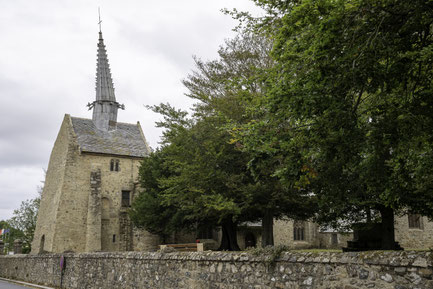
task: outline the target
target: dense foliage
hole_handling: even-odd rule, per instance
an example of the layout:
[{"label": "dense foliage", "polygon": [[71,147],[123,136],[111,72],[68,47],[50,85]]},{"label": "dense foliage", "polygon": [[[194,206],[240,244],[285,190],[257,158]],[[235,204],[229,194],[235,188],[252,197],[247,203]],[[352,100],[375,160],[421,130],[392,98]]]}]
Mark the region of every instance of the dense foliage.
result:
[{"label": "dense foliage", "polygon": [[[136,225],[165,237],[178,230],[201,230],[201,228],[221,226],[223,235],[221,249],[237,250],[236,227],[241,222],[262,220],[264,231],[262,241],[262,246],[273,245],[273,218],[297,214],[293,207],[301,208],[302,196],[292,197],[265,165],[271,162],[269,157],[246,150],[233,137],[230,128],[248,123],[253,117],[246,112],[247,107],[263,96],[266,89],[264,72],[272,67],[273,62],[269,55],[271,46],[267,39],[250,33],[244,33],[226,43],[219,51],[219,59],[205,62],[196,58],[196,69],[183,82],[189,91],[188,96],[198,101],[193,109],[193,115],[189,120],[186,113],[164,104],[151,108],[165,117],[158,125],[166,129],[163,136],[162,147],[143,162],[140,171],[141,183],[144,191],[134,203],[131,217]],[[306,216],[307,209],[301,215]]]},{"label": "dense foliage", "polygon": [[[165,104],[152,108],[166,117],[159,125],[166,128],[161,149],[144,162],[140,173],[144,190],[134,207],[136,218],[143,220],[142,226],[156,233],[167,234],[178,228],[221,225],[228,230],[229,245],[223,248],[236,249],[235,240],[231,240],[237,223],[248,220],[262,220],[266,244],[272,244],[272,219],[276,217],[307,218],[312,217],[321,224],[336,227],[350,227],[355,223],[373,219],[382,223],[382,248],[394,249],[394,214],[417,213],[433,217],[433,90],[433,5],[432,1],[358,0],[298,0],[294,1],[253,0],[266,14],[257,18],[236,11],[231,14],[241,21],[239,37],[227,42],[220,50],[218,60],[207,62],[196,59],[196,70],[184,80],[189,96],[198,100],[191,118]],[[146,210],[160,215],[161,219],[152,222],[152,216],[142,217]]]},{"label": "dense foliage", "polygon": [[165,237],[174,232],[182,230],[188,230],[192,231],[203,226],[211,227],[221,225],[223,232],[223,240],[222,249],[233,250],[238,250],[235,236],[236,232],[235,227],[240,218],[245,211],[246,197],[243,193],[243,189],[249,178],[245,165],[246,161],[241,153],[228,143],[228,134],[219,129],[218,117],[210,117],[193,120],[185,119],[186,114],[178,111],[168,105],[161,105],[152,108],[165,116],[165,120],[159,124],[167,129],[164,134],[164,145],[143,162],[140,171],[141,184],[144,190],[134,202],[131,211],[132,220],[138,226]]},{"label": "dense foliage", "polygon": [[[293,183],[293,167],[295,162],[301,162],[301,173],[297,181],[300,187],[312,192],[317,198],[319,208],[317,218],[319,222],[336,226],[365,220],[372,210],[380,213],[383,226],[383,248],[393,248],[394,234],[393,223],[394,213],[411,211],[433,216],[433,202],[431,165],[433,114],[432,82],[433,46],[433,3],[429,1],[371,1],[367,0],[345,1],[254,1],[270,13],[261,19],[250,19],[250,24],[269,33],[274,39],[273,55],[276,65],[270,78],[271,86],[265,102],[266,109],[270,112],[268,117],[251,124],[240,134],[245,143],[257,143],[256,136],[260,134],[261,148],[280,157],[281,165],[275,172],[282,182]],[[295,160],[293,151],[300,154]],[[269,132],[263,136],[263,127]],[[264,110],[262,105],[255,110]]]},{"label": "dense foliage", "polygon": [[[22,252],[25,253],[29,253],[31,250],[31,243],[33,239],[34,232],[36,225],[37,216],[40,202],[40,197],[36,198],[22,201],[19,208],[14,210],[12,218],[8,220],[4,221],[0,221],[0,229],[7,229],[7,233],[2,235],[0,238],[4,241],[6,251],[13,251],[14,240],[20,239],[23,243]],[[43,190],[39,187],[39,194]]]},{"label": "dense foliage", "polygon": [[9,225],[20,233],[16,236],[23,241],[23,253],[29,253],[31,249],[31,243],[33,239],[34,233],[36,226],[37,216],[40,204],[40,197],[23,201],[22,201],[19,209],[14,210],[12,218],[8,222]]}]

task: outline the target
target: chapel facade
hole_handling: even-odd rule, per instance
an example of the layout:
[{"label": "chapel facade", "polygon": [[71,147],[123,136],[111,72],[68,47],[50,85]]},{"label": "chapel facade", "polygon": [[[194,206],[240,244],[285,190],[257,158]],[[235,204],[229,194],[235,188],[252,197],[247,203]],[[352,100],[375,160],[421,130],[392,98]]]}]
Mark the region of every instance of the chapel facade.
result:
[{"label": "chapel facade", "polygon": [[51,153],[32,246],[32,253],[73,251],[74,252],[143,250],[154,248],[160,238],[145,232],[133,230],[127,211],[138,188],[138,174],[140,161],[150,153],[150,148],[145,138],[139,122],[135,124],[117,122],[118,109],[124,109],[124,105],[119,104],[116,100],[107,54],[101,30],[99,32],[96,81],[96,99],[87,106],[94,111],[91,119],[73,117],[68,114],[65,115],[58,135]]}]

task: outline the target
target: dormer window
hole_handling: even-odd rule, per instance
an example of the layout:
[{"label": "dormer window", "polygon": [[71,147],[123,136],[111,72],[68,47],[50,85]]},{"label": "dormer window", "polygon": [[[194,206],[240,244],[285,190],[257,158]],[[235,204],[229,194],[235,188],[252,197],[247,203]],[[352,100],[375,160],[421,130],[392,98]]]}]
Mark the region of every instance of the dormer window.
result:
[{"label": "dormer window", "polygon": [[111,159],[110,164],[110,171],[119,171],[119,160],[117,159]]}]

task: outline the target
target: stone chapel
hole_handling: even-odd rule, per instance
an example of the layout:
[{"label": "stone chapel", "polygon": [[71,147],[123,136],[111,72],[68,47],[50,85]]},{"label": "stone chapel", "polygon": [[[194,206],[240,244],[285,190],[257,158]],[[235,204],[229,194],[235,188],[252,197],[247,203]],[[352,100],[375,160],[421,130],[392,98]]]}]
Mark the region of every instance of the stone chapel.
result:
[{"label": "stone chapel", "polygon": [[127,251],[135,249],[144,249],[148,246],[157,244],[158,238],[146,232],[133,232],[127,213],[133,197],[137,190],[138,170],[141,160],[150,153],[150,148],[144,136],[139,122],[135,124],[117,122],[118,110],[125,107],[116,101],[112,78],[101,30],[99,32],[96,80],[96,99],[87,106],[94,111],[91,119],[73,117],[68,114],[65,115],[58,135],[51,153],[32,246],[32,253],[73,251],[78,252],[103,251]]}]

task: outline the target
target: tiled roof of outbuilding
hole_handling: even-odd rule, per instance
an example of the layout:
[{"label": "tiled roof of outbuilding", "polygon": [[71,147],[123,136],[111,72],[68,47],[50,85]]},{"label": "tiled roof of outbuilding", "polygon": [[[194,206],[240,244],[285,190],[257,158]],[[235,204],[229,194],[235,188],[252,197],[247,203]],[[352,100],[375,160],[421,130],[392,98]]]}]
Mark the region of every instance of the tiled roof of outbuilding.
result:
[{"label": "tiled roof of outbuilding", "polygon": [[96,128],[92,120],[90,119],[71,117],[73,128],[76,135],[78,143],[82,152],[88,152],[105,154],[138,157],[143,157],[150,153],[140,128],[138,124],[117,123],[117,129],[110,131],[102,131]]}]

